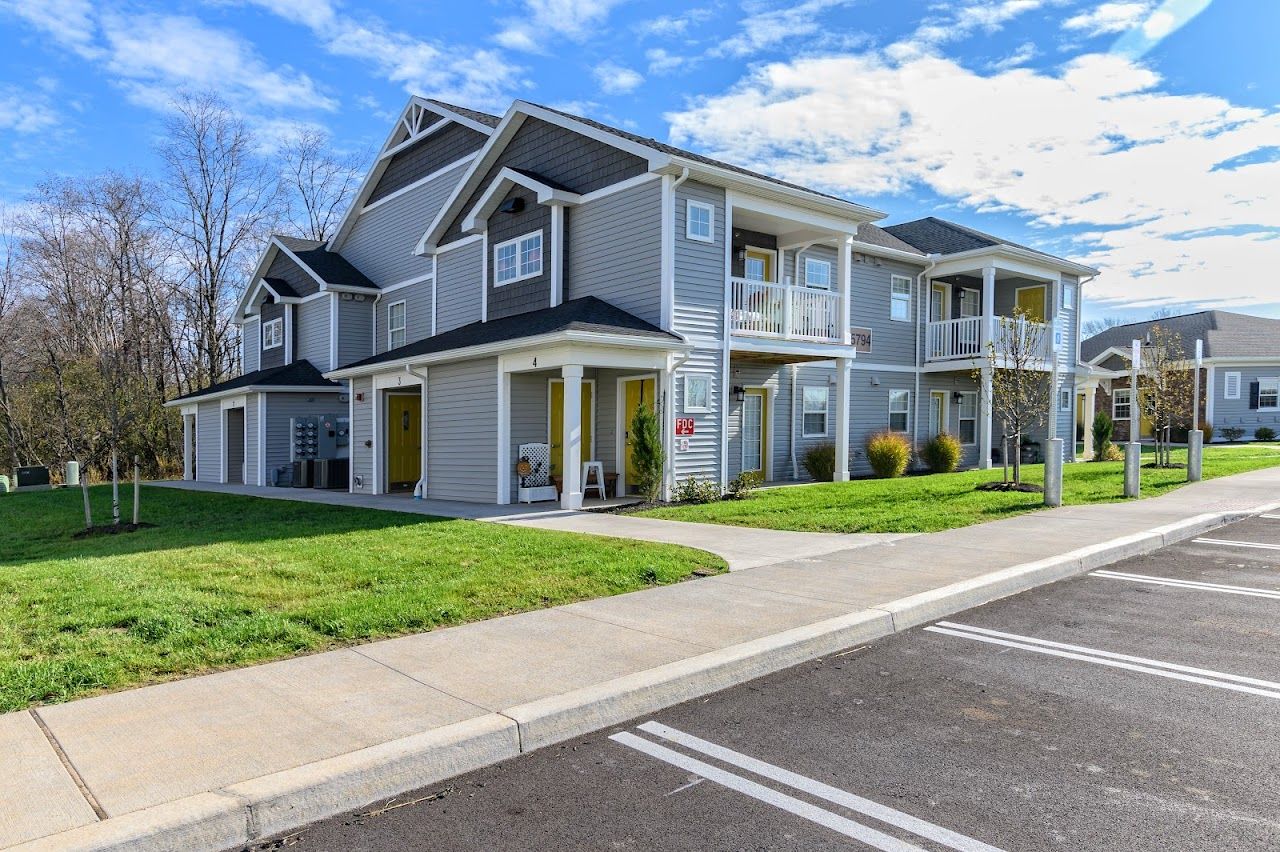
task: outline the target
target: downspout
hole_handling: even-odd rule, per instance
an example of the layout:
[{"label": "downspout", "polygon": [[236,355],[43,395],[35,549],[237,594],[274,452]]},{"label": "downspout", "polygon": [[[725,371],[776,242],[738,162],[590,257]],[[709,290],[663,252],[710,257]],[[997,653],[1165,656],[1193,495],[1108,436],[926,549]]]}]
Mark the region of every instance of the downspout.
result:
[{"label": "downspout", "polygon": [[[913,449],[918,447],[918,428],[919,424],[921,372],[923,363],[923,358],[920,343],[921,328],[927,320],[928,300],[932,292],[923,291],[918,305],[919,317],[915,331],[915,376],[913,400],[916,416],[912,418],[912,439]],[[931,260],[926,267],[915,279],[918,292],[923,285],[925,276],[936,266],[937,260]]]},{"label": "downspout", "polygon": [[413,498],[420,500],[425,498],[426,477],[422,472],[426,469],[427,463],[427,373],[416,371],[411,364],[406,364],[405,368],[407,373],[421,380],[420,403],[420,440],[422,445],[420,451],[420,477],[413,490]]},{"label": "downspout", "polygon": [[791,407],[789,433],[791,476],[793,480],[798,479],[798,469],[796,451],[796,395],[798,376],[798,366],[794,363],[789,364],[791,381],[790,396],[790,409]]}]

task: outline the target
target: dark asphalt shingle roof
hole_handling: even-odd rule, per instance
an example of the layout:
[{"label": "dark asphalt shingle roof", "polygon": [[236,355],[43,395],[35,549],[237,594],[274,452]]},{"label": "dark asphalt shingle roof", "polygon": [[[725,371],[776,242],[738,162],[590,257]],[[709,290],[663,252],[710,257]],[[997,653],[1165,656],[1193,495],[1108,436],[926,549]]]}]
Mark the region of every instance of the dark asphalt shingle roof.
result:
[{"label": "dark asphalt shingle roof", "polygon": [[170,400],[174,402],[216,393],[250,387],[302,387],[339,390],[343,385],[327,379],[306,359],[286,365],[259,370],[217,383]]},{"label": "dark asphalt shingle roof", "polygon": [[327,251],[323,242],[275,234],[276,239],[292,252],[316,275],[328,284],[378,289],[378,285],[372,281],[338,253]]},{"label": "dark asphalt shingle roof", "polygon": [[272,277],[262,279],[271,289],[275,294],[281,298],[298,298],[299,295],[293,286],[286,280]]},{"label": "dark asphalt shingle roof", "polygon": [[921,219],[884,227],[886,232],[928,254],[939,254],[944,255],[1001,245],[1005,245],[1033,252],[1056,261],[1074,263],[1038,249],[995,236],[957,223],[935,217],[926,217]]},{"label": "dark asphalt shingle roof", "polygon": [[627,336],[678,343],[682,339],[595,297],[585,297],[566,302],[561,305],[485,322],[476,322],[435,336],[412,342],[406,345],[354,363],[343,368],[360,367],[482,345],[567,331],[578,331]]},{"label": "dark asphalt shingle roof", "polygon": [[856,237],[858,241],[882,247],[919,255],[923,257],[925,253],[916,247],[895,236],[882,228],[870,223],[865,223],[858,226]]},{"label": "dark asphalt shingle roof", "polygon": [[430,97],[427,102],[455,112],[465,117],[495,129],[501,122],[501,118],[488,113],[455,105]]},{"label": "dark asphalt shingle roof", "polygon": [[1156,324],[1168,331],[1176,332],[1181,338],[1185,358],[1193,357],[1196,338],[1204,340],[1204,357],[1255,357],[1265,358],[1280,357],[1280,320],[1218,310],[1209,310],[1190,314],[1127,324],[1107,329],[1080,342],[1080,357],[1087,362],[1111,347],[1128,348],[1134,339],[1143,340]]}]

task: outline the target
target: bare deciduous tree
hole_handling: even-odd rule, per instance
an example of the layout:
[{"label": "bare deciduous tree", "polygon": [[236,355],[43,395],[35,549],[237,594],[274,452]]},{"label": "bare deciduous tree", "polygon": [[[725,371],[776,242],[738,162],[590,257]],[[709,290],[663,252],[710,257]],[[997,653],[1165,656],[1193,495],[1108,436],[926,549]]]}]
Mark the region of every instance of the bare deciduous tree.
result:
[{"label": "bare deciduous tree", "polygon": [[1172,428],[1180,426],[1190,426],[1194,375],[1187,365],[1181,335],[1156,323],[1151,329],[1142,350],[1139,368],[1139,385],[1138,402],[1144,415],[1151,420],[1156,446],[1156,465],[1162,467],[1172,466],[1170,447]]},{"label": "bare deciduous tree", "polygon": [[332,237],[360,182],[361,160],[353,156],[337,156],[329,148],[330,138],[326,132],[315,128],[303,128],[280,149],[283,160],[282,190],[287,200],[288,220],[293,232],[308,239],[324,241]]},{"label": "bare deciduous tree", "polygon": [[1045,369],[1045,356],[1047,349],[1046,325],[1029,321],[1022,309],[1015,309],[1013,317],[1000,318],[994,338],[988,346],[987,365],[992,375],[989,403],[993,421],[1003,423],[1002,436],[1005,482],[1009,481],[1009,463],[1012,455],[1013,485],[1021,485],[1021,440],[1026,431],[1045,423],[1051,399],[1051,385]]}]

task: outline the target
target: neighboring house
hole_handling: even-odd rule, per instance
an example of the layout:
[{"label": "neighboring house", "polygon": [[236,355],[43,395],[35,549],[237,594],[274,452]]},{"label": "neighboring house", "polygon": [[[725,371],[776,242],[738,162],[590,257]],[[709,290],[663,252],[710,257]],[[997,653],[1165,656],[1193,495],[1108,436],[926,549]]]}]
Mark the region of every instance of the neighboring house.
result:
[{"label": "neighboring house", "polygon": [[[1280,433],[1280,321],[1220,310],[1212,310],[1112,327],[1082,342],[1076,384],[1086,456],[1092,455],[1091,424],[1097,410],[1108,411],[1115,422],[1114,441],[1129,441],[1132,398],[1130,365],[1133,340],[1148,341],[1155,325],[1179,335],[1188,368],[1194,363],[1195,341],[1204,341],[1199,406],[1201,419],[1214,427],[1213,441],[1224,441],[1223,429],[1238,426],[1250,440],[1258,427],[1267,426]],[[1140,416],[1140,439],[1151,438],[1150,424]]]},{"label": "neighboring house", "polygon": [[[188,477],[235,482],[235,451],[204,464],[211,447],[235,445],[236,407],[251,407],[247,387],[267,399],[265,420],[275,417],[258,347],[269,324],[278,320],[283,352],[344,386],[308,396],[321,409],[338,399],[350,421],[350,489],[368,495],[416,489],[430,498],[506,503],[516,500],[519,445],[546,442],[566,507],[582,503],[581,462],[598,460],[623,492],[636,484],[627,431],[637,405],[655,406],[667,452],[666,490],[691,476],[725,484],[744,470],[759,470],[767,480],[805,479],[801,458],[815,444],[835,443],[838,479],[869,472],[861,447],[875,430],[898,430],[918,444],[940,430],[960,436],[969,466],[990,466],[999,442],[981,392],[988,346],[1016,305],[1044,325],[1047,343],[1040,369],[1054,368],[1065,390],[1055,430],[1070,439],[1081,280],[1096,270],[932,217],[881,229],[879,211],[549,108],[519,101],[501,118],[415,97],[406,108],[335,237],[325,245],[274,240],[239,306],[246,376],[174,401],[189,417]],[[245,481],[266,483],[282,458],[258,450],[266,464],[245,460]],[[246,456],[264,443],[245,438]]]}]

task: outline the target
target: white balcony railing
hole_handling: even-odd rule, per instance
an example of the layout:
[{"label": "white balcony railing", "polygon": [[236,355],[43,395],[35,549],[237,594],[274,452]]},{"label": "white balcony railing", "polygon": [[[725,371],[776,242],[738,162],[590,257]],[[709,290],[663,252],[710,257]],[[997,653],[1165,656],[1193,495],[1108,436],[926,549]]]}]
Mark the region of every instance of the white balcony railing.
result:
[{"label": "white balcony railing", "polygon": [[840,343],[843,339],[844,321],[841,294],[824,290],[733,278],[731,282],[731,324],[733,333],[810,341]]},{"label": "white balcony railing", "polygon": [[[982,358],[986,356],[982,346],[982,317],[963,318],[928,322],[926,329],[926,356],[929,361]],[[1034,357],[1047,359],[1051,350],[1053,329],[1050,324],[1009,317],[988,318],[991,323],[991,339],[998,353],[1004,355],[1013,349],[1035,349]]]}]

